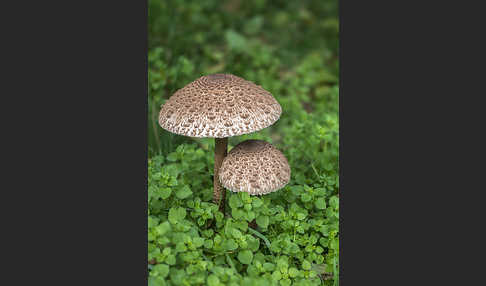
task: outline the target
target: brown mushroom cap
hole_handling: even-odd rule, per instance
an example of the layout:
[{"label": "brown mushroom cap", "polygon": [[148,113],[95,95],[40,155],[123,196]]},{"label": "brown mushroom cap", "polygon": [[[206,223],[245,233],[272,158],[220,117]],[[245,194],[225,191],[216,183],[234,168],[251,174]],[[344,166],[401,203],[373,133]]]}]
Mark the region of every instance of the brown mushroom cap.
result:
[{"label": "brown mushroom cap", "polygon": [[234,192],[247,192],[251,195],[260,195],[269,193],[281,189],[289,182],[291,171],[287,160],[281,152],[269,143],[261,140],[247,140],[235,146],[228,154],[223,161],[219,174],[219,180],[224,187]]},{"label": "brown mushroom cap", "polygon": [[161,127],[173,133],[186,136],[197,137],[210,137],[221,138],[241,135],[258,131],[271,125],[278,120],[282,111],[281,107],[272,95],[261,87],[240,77],[229,74],[215,74],[201,77],[175,92],[162,107],[159,116],[159,123]]}]

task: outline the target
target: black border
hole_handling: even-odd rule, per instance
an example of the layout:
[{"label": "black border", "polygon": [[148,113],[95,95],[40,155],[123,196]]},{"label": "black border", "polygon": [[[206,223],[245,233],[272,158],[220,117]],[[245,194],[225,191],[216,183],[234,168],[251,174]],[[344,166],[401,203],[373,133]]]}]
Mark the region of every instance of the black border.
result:
[{"label": "black border", "polygon": [[485,27],[478,24],[473,11],[465,11],[465,5],[448,3],[372,1],[360,2],[340,1],[340,281],[341,285],[421,285],[426,283],[424,278],[430,278],[432,285],[467,285],[471,273],[466,255],[477,251],[467,249],[476,235],[469,232],[475,228],[467,226],[475,217],[468,214],[474,203],[466,189],[478,190],[471,185],[471,177],[479,171],[470,169],[468,160],[478,157],[471,147],[477,140],[467,140],[469,127],[478,120],[471,120],[471,114],[481,114],[475,108],[484,104],[469,104],[483,87],[474,87],[471,79],[482,73],[474,73],[465,65],[478,62],[477,57],[472,51],[481,45],[467,41],[477,38],[474,28]]},{"label": "black border", "polygon": [[60,285],[147,285],[147,52],[147,1],[84,1],[79,3],[44,3],[35,5],[23,2],[18,10],[5,10],[14,15],[8,26],[9,31],[18,28],[11,39],[2,38],[2,42],[14,48],[4,54],[14,61],[10,75],[19,75],[19,81],[14,83],[7,95],[18,102],[3,106],[17,113],[19,120],[11,119],[16,134],[6,136],[14,141],[8,153],[14,155],[9,168],[19,172],[19,177],[8,174],[13,184],[1,188],[14,197],[11,201],[2,200],[3,207],[11,207],[9,219],[14,228],[1,231],[13,238],[8,248],[12,253],[8,263],[12,270],[4,271],[12,275],[13,282],[1,284],[22,284],[31,279],[37,284]]}]

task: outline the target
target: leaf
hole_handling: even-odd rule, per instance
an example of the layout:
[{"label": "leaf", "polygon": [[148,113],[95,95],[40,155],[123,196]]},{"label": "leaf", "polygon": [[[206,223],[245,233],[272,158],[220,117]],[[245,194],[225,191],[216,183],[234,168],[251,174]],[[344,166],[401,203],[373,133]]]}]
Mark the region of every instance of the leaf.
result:
[{"label": "leaf", "polygon": [[290,189],[292,193],[298,193],[304,190],[304,187],[300,185],[296,185],[294,186],[290,186]]},{"label": "leaf", "polygon": [[162,252],[163,255],[167,255],[166,256],[171,254],[171,248],[164,248],[164,250]]},{"label": "leaf", "polygon": [[280,282],[280,285],[285,286],[290,286],[291,284],[291,280],[287,278],[284,278],[286,279],[282,279]]},{"label": "leaf", "polygon": [[248,223],[244,221],[239,221],[234,224],[236,227],[244,232],[246,232],[248,228]]},{"label": "leaf", "polygon": [[338,209],[339,205],[339,200],[337,196],[332,196],[329,200],[329,202],[330,206],[334,208],[334,209]]},{"label": "leaf", "polygon": [[329,236],[329,226],[327,225],[323,225],[320,227],[320,231],[324,236],[328,237],[326,236]]},{"label": "leaf", "polygon": [[311,263],[309,261],[305,260],[304,260],[302,264],[302,269],[306,270],[310,270],[311,268]]},{"label": "leaf", "polygon": [[250,197],[249,193],[245,192],[241,192],[239,193],[241,197],[243,203],[250,203],[252,202],[251,195]]},{"label": "leaf", "polygon": [[165,234],[166,233],[171,230],[171,224],[170,226],[169,222],[165,221],[156,227],[155,228],[156,231],[159,236],[161,236]]},{"label": "leaf", "polygon": [[165,286],[166,284],[165,280],[162,277],[158,276],[150,276],[148,279],[148,286]]},{"label": "leaf", "polygon": [[254,211],[250,211],[246,213],[245,212],[245,217],[247,221],[251,221],[255,219],[255,213]]},{"label": "leaf", "polygon": [[225,241],[225,247],[224,245],[225,250],[227,250],[232,251],[237,249],[238,248],[238,244],[236,243],[234,239],[230,239]]},{"label": "leaf", "polygon": [[183,187],[179,189],[176,193],[176,197],[180,199],[184,199],[192,195],[192,192],[190,188],[186,185],[183,186]]},{"label": "leaf", "polygon": [[288,270],[290,271],[288,272],[290,277],[294,278],[298,276],[299,275],[299,271],[296,268],[292,267]]},{"label": "leaf", "polygon": [[168,218],[169,222],[173,223],[174,224],[181,221],[185,218],[186,214],[186,210],[184,208],[180,207],[172,207],[169,211]]},{"label": "leaf", "polygon": [[234,238],[239,239],[242,237],[242,233],[237,229],[233,228],[232,230],[231,228],[231,233]]},{"label": "leaf", "polygon": [[327,238],[323,237],[322,236],[319,240],[319,242],[322,246],[327,247],[329,242],[329,240]]},{"label": "leaf", "polygon": [[319,196],[325,196],[326,192],[326,189],[324,188],[316,188],[315,191],[316,191],[316,195]]},{"label": "leaf", "polygon": [[250,236],[247,240],[248,248],[249,249],[254,252],[255,251],[257,251],[259,249],[260,243],[259,239],[255,238]]},{"label": "leaf", "polygon": [[176,178],[181,172],[182,170],[180,166],[180,164],[174,164],[175,163],[171,164],[165,165],[164,164],[163,171],[167,173],[171,176]]},{"label": "leaf", "polygon": [[177,252],[183,252],[187,250],[187,249],[186,245],[182,242],[178,242],[176,245],[176,248],[175,248]]},{"label": "leaf", "polygon": [[172,270],[174,271],[170,271],[170,277],[173,283],[174,284],[175,284],[174,282],[178,281],[182,281],[186,275],[185,271],[184,270],[176,269]]},{"label": "leaf", "polygon": [[193,243],[195,246],[196,247],[201,247],[204,243],[204,238],[200,237],[197,237],[193,239]]},{"label": "leaf", "polygon": [[209,240],[205,240],[204,243],[204,247],[208,249],[211,249],[213,246],[213,241],[208,239]]},{"label": "leaf", "polygon": [[260,216],[256,218],[256,222],[259,226],[263,228],[267,228],[269,224],[269,217],[264,215],[262,216]]},{"label": "leaf", "polygon": [[262,234],[255,230],[251,228],[248,228],[248,231],[252,233],[263,240],[265,243],[266,247],[273,251],[272,249],[272,245],[268,239]]},{"label": "leaf", "polygon": [[281,272],[277,270],[273,272],[272,275],[273,280],[276,280],[277,281],[281,279]]},{"label": "leaf", "polygon": [[169,188],[162,188],[160,191],[160,195],[162,199],[167,199],[171,194],[172,190]]},{"label": "leaf", "polygon": [[246,49],[247,43],[245,37],[238,33],[233,30],[230,30],[226,31],[225,36],[227,42],[230,49],[237,51],[243,51]]},{"label": "leaf", "polygon": [[165,264],[157,264],[152,268],[152,272],[156,272],[161,276],[164,278],[168,276],[169,272],[169,266]]},{"label": "leaf", "polygon": [[246,213],[242,210],[238,209],[234,209],[233,208],[232,213],[233,218],[238,219],[239,219],[245,216]]},{"label": "leaf", "polygon": [[275,265],[271,263],[266,262],[264,263],[263,264],[263,268],[267,271],[273,271],[275,269]]},{"label": "leaf", "polygon": [[156,217],[150,216],[148,216],[148,227],[150,228],[154,227],[158,225],[158,221],[159,221]]},{"label": "leaf", "polygon": [[250,264],[252,261],[253,257],[253,253],[249,250],[244,250],[239,252],[237,257],[239,261],[243,264]]},{"label": "leaf", "polygon": [[297,218],[298,220],[302,220],[305,219],[306,215],[307,214],[299,212],[298,214],[297,212]]},{"label": "leaf", "polygon": [[172,162],[177,161],[177,153],[175,152],[170,153],[167,157],[167,160]]},{"label": "leaf", "polygon": [[339,250],[339,240],[336,238],[334,238],[331,242],[329,247],[332,249],[337,250]]},{"label": "leaf", "polygon": [[165,260],[166,263],[170,265],[175,265],[176,263],[176,259],[175,255],[171,254],[172,255],[168,255]]},{"label": "leaf", "polygon": [[281,256],[277,261],[277,268],[280,270],[287,269],[289,265],[288,264],[288,258],[285,256]]},{"label": "leaf", "polygon": [[243,204],[240,198],[236,195],[232,195],[229,200],[229,204],[232,209],[237,209],[237,208],[242,206]]},{"label": "leaf", "polygon": [[252,202],[253,208],[257,208],[263,205],[263,200],[259,198],[254,198]]},{"label": "leaf", "polygon": [[207,281],[207,285],[212,286],[218,286],[220,282],[219,278],[214,274],[212,274],[208,276]]},{"label": "leaf", "polygon": [[324,209],[326,208],[326,204],[325,199],[321,197],[322,198],[318,198],[315,202],[315,207],[318,209]]},{"label": "leaf", "polygon": [[257,16],[253,18],[245,23],[244,27],[244,31],[246,34],[253,35],[257,34],[261,29],[263,25],[263,17],[261,16]]},{"label": "leaf", "polygon": [[312,196],[306,193],[302,193],[304,194],[301,194],[301,198],[302,202],[309,202],[312,198]]}]

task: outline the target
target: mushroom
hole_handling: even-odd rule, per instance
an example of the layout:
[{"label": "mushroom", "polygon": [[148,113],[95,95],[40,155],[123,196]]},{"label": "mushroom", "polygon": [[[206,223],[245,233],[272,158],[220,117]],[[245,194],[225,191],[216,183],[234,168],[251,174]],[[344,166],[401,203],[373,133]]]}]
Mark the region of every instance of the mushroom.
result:
[{"label": "mushroom", "polygon": [[241,135],[258,131],[271,125],[279,119],[282,111],[281,107],[272,95],[261,87],[240,77],[229,74],[214,74],[201,77],[175,92],[165,103],[162,107],[159,116],[159,122],[160,126],[170,132],[181,135],[193,137],[210,137],[215,138],[214,186],[213,201],[217,204],[221,201],[220,209],[224,211],[225,192],[223,192],[218,180],[218,173],[222,162],[227,153],[228,137]]},{"label": "mushroom", "polygon": [[222,185],[233,192],[246,192],[252,195],[261,195],[270,193],[278,190],[282,188],[289,182],[291,173],[290,167],[286,158],[279,150],[269,143],[262,140],[247,140],[238,144],[231,150],[223,161],[219,174],[219,179]]}]

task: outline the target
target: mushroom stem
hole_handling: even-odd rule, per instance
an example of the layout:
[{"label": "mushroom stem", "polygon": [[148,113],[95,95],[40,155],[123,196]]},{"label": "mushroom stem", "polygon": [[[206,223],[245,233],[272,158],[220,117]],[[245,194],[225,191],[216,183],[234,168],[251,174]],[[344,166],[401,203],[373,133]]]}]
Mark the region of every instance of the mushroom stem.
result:
[{"label": "mushroom stem", "polygon": [[[214,186],[213,201],[214,203],[219,204],[219,208],[224,214],[225,202],[225,193],[224,189],[220,183],[218,174],[224,158],[227,154],[227,150],[228,138],[215,138],[215,152],[214,169],[214,173],[213,188]],[[221,198],[221,203],[219,202]]]}]

